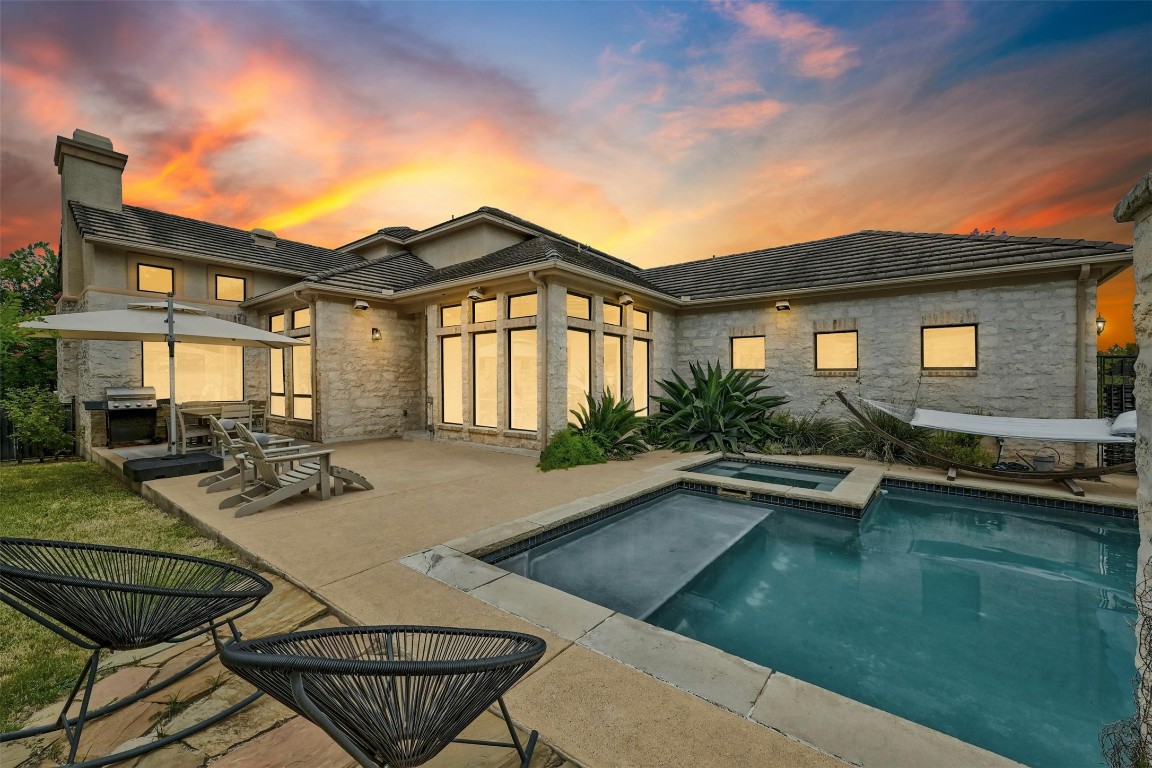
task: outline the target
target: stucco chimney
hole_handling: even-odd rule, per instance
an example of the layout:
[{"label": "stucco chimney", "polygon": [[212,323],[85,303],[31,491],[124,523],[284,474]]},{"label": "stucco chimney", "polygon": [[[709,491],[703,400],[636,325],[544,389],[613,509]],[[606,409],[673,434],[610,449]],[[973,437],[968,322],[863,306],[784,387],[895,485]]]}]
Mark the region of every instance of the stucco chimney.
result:
[{"label": "stucco chimney", "polygon": [[122,208],[122,174],[128,158],[125,154],[115,152],[111,139],[76,128],[71,139],[59,136],[56,143],[54,161],[61,178],[62,200],[65,208],[70,200],[119,212]]}]

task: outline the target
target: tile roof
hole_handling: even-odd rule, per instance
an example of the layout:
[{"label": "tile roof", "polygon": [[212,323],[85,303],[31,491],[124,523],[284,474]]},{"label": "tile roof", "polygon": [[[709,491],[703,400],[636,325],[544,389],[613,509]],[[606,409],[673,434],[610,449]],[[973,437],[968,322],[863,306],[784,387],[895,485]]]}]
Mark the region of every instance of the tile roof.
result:
[{"label": "tile roof", "polygon": [[406,288],[418,288],[489,273],[554,260],[562,261],[632,285],[659,292],[660,290],[644,277],[638,269],[620,260],[603,256],[598,251],[584,250],[569,243],[544,236],[538,236],[486,255],[481,258],[444,267],[427,273],[410,284]]},{"label": "tile roof", "polygon": [[70,201],[69,205],[82,234],[104,237],[131,245],[164,249],[175,249],[205,257],[231,260],[285,270],[301,275],[364,263],[362,258],[352,253],[324,248],[278,238],[274,249],[258,245],[249,231],[220,225],[125,204],[121,213]]},{"label": "tile roof", "polygon": [[307,282],[328,286],[342,288],[374,290],[388,289],[397,290],[428,274],[434,270],[431,266],[407,250],[372,260],[321,272],[305,278]]},{"label": "tile roof", "polygon": [[419,233],[419,230],[404,226],[393,226],[380,229],[377,233],[402,240]]},{"label": "tile roof", "polygon": [[1130,253],[1131,246],[1111,242],[1049,238],[895,232],[870,230],[819,240],[646,269],[640,274],[664,291],[678,297],[717,298],[910,277],[918,277],[995,267],[1069,261],[1083,258]]}]

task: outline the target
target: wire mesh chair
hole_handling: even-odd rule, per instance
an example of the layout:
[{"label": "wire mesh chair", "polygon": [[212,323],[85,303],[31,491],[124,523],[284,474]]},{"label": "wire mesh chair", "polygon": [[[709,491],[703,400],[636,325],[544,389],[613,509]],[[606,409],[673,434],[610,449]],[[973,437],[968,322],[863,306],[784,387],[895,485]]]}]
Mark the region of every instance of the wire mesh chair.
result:
[{"label": "wire mesh chair", "polygon": [[[218,653],[217,648],[241,639],[233,621],[254,609],[273,587],[269,581],[247,569],[207,559],[138,549],[68,542],[2,537],[0,541],[0,601],[91,653],[56,723],[0,734],[0,743],[62,729],[69,743],[68,764],[74,764],[85,723],[121,709],[172,684],[209,662]],[[205,633],[212,633],[217,646],[207,655],[156,684],[99,709],[88,711],[92,690],[96,682],[100,653],[105,650],[132,650],[163,643],[179,643]],[[180,732],[127,751],[83,762],[87,768],[105,765],[151,751],[196,732],[242,709],[261,695],[259,691],[226,710]],[[231,638],[221,643],[216,630],[227,625]],[[68,712],[83,690],[77,716],[68,718]]]},{"label": "wire mesh chair", "polygon": [[[534,730],[522,746],[501,696],[539,660],[547,648],[544,639],[517,632],[421,626],[368,626],[313,630],[241,641],[221,648],[221,661],[228,668],[322,728],[365,768],[407,768],[424,764],[452,742],[516,749],[523,768],[527,768],[539,736]],[[498,703],[511,738],[511,743],[456,738],[493,703]]]}]

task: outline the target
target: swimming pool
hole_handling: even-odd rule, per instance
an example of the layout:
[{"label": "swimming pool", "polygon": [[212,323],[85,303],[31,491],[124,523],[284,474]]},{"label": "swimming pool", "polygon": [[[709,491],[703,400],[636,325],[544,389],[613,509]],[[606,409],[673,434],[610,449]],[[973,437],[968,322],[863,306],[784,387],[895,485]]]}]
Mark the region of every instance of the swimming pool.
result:
[{"label": "swimming pool", "polygon": [[817,468],[781,463],[735,459],[719,459],[699,466],[687,468],[686,471],[696,473],[825,491],[832,491],[848,473],[847,471]]},{"label": "swimming pool", "polygon": [[892,488],[875,501],[861,521],[678,490],[500,561],[504,568],[1031,765],[1102,765],[1097,738],[1103,724],[1131,716],[1135,609],[1133,601],[1138,537],[1134,521],[925,491]]}]

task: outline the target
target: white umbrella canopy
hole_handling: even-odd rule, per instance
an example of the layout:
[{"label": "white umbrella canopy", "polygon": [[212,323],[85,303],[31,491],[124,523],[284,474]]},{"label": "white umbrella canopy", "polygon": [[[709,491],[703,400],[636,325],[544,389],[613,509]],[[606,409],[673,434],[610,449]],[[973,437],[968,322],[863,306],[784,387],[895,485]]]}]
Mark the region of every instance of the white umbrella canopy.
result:
[{"label": "white umbrella canopy", "polygon": [[133,304],[127,309],[69,313],[50,316],[43,320],[23,322],[20,327],[30,331],[32,336],[85,340],[124,341],[155,341],[168,342],[170,394],[169,454],[175,455],[176,414],[175,379],[175,344],[179,342],[230,346],[283,348],[309,343],[275,333],[205,315],[204,310],[174,303],[171,295],[164,301]]},{"label": "white umbrella canopy", "polygon": [[[49,316],[42,320],[20,323],[22,328],[32,331],[34,336],[51,336],[67,339],[142,341],[167,341],[169,332],[167,313],[167,302],[151,302],[132,305],[127,309],[69,313]],[[233,346],[283,348],[305,343],[283,335],[209,316],[202,310],[173,303],[173,330],[176,342]]]}]

